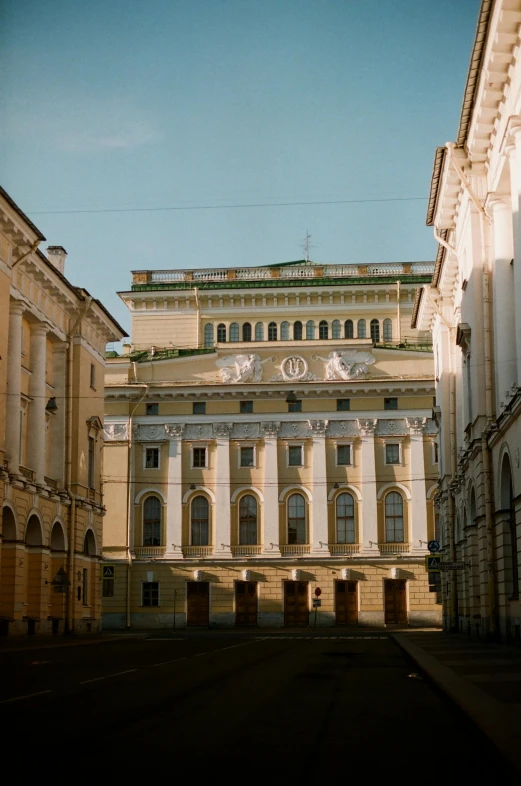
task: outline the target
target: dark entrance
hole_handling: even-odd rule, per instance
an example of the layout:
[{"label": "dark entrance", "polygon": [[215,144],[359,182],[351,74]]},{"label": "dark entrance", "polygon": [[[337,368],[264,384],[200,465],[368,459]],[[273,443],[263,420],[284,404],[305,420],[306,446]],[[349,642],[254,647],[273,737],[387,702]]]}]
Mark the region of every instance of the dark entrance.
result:
[{"label": "dark entrance", "polygon": [[335,613],[337,625],[358,625],[358,581],[339,581],[335,581]]},{"label": "dark entrance", "polygon": [[308,581],[286,581],[284,584],[284,625],[287,627],[307,627],[309,624],[309,616],[308,585]]},{"label": "dark entrance", "polygon": [[406,580],[396,580],[386,579],[384,591],[385,601],[385,624],[408,624],[406,592]]},{"label": "dark entrance", "polygon": [[243,627],[253,627],[257,625],[257,582],[236,581],[235,585],[236,625]]},{"label": "dark entrance", "polygon": [[191,581],[187,583],[187,626],[209,626],[209,582],[197,582]]}]

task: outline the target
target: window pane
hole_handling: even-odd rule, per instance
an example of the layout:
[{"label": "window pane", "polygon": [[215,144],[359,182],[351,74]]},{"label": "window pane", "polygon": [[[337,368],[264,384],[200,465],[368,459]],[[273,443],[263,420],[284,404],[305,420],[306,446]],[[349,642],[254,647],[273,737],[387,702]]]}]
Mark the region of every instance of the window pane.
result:
[{"label": "window pane", "polygon": [[230,326],[230,330],[229,337],[230,342],[238,342],[239,340],[239,327],[238,323],[233,322]]},{"label": "window pane", "polygon": [[150,496],[145,501],[143,508],[143,546],[161,546],[161,502],[159,498],[155,496]]},{"label": "window pane", "polygon": [[306,507],[304,497],[299,494],[292,494],[288,501],[288,544],[301,544],[306,543],[307,539],[306,534]]},{"label": "window pane", "polygon": [[268,326],[268,341],[276,341],[277,339],[277,324],[273,322],[270,322]]},{"label": "window pane", "polygon": [[146,448],[145,468],[159,468],[159,448]]},{"label": "window pane", "polygon": [[191,509],[191,541],[192,545],[209,545],[209,507],[208,500],[204,497],[199,495],[192,500]]},{"label": "window pane", "polygon": [[217,330],[217,342],[224,343],[226,342],[226,326],[222,323],[218,325]]},{"label": "window pane", "polygon": [[146,404],[146,415],[158,415],[159,413],[159,404],[157,403],[152,403],[150,404]]},{"label": "window pane", "polygon": [[302,322],[298,321],[297,320],[294,324],[293,329],[293,336],[294,340],[302,340],[303,334],[303,329]]},{"label": "window pane", "polygon": [[302,446],[290,446],[288,452],[288,460],[289,466],[302,466]]},{"label": "window pane", "polygon": [[313,340],[315,337],[315,324],[313,320],[309,320],[306,324],[306,340]]},{"label": "window pane", "polygon": [[338,399],[337,402],[337,411],[349,411],[350,409],[350,399]]},{"label": "window pane", "polygon": [[251,401],[241,401],[240,404],[240,413],[253,413],[253,402]]},{"label": "window pane", "polygon": [[240,545],[250,545],[257,544],[257,500],[251,495],[247,495],[241,498],[239,508],[239,541]]},{"label": "window pane", "polygon": [[357,328],[357,337],[360,338],[366,338],[366,320],[362,319],[358,321]]},{"label": "window pane", "polygon": [[213,346],[214,340],[214,329],[213,324],[206,324],[204,331],[204,339],[205,347],[209,347]]},{"label": "window pane", "polygon": [[387,444],[386,447],[386,464],[399,464],[400,460],[400,445]]},{"label": "window pane", "polygon": [[355,543],[354,500],[352,495],[347,493],[342,493],[337,497],[336,504],[337,543]]},{"label": "window pane", "polygon": [[378,319],[372,319],[370,325],[371,339],[375,342],[379,342],[380,338],[380,327]]},{"label": "window pane", "polygon": [[197,448],[193,448],[193,467],[197,468],[198,467],[206,467],[206,447],[199,447]]},{"label": "window pane", "polygon": [[254,447],[241,447],[240,450],[240,467],[254,467]]},{"label": "window pane", "polygon": [[260,341],[264,340],[264,326],[262,322],[258,322],[255,326],[255,340]]},{"label": "window pane", "polygon": [[205,414],[206,412],[206,402],[194,402],[193,405],[193,414]]},{"label": "window pane", "polygon": [[345,465],[350,465],[351,461],[351,455],[350,457],[351,449],[351,445],[337,445],[337,464],[342,466]]},{"label": "window pane", "polygon": [[281,340],[289,340],[290,338],[290,327],[289,322],[285,321],[284,320],[281,324]]},{"label": "window pane", "polygon": [[352,339],[353,337],[353,324],[352,320],[346,320],[344,324],[344,337],[348,339]]},{"label": "window pane", "polygon": [[403,509],[403,500],[400,494],[396,492],[390,492],[385,499],[386,541],[393,543],[404,542]]},{"label": "window pane", "polygon": [[328,339],[328,331],[329,333],[328,325],[327,321],[323,320],[319,322],[319,339]]},{"label": "window pane", "polygon": [[398,409],[398,399],[394,397],[390,397],[392,398],[384,398],[384,409],[389,410],[394,410]]},{"label": "window pane", "polygon": [[297,402],[288,402],[288,412],[301,412],[302,410],[302,401],[300,400],[295,401]]},{"label": "window pane", "polygon": [[252,331],[251,324],[249,323],[244,323],[242,328],[243,340],[244,341],[251,341],[252,337]]},{"label": "window pane", "polygon": [[332,337],[333,339],[337,339],[341,338],[341,325],[339,320],[333,320],[332,325]]},{"label": "window pane", "polygon": [[391,341],[392,339],[392,320],[388,318],[384,320],[383,325],[383,335],[384,341]]}]

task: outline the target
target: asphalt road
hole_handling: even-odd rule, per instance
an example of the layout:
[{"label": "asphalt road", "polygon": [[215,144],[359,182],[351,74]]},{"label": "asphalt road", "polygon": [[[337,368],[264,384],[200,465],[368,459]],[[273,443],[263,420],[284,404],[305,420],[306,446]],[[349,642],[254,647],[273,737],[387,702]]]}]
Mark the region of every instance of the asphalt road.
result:
[{"label": "asphalt road", "polygon": [[0,717],[3,754],[23,757],[25,774],[41,774],[47,764],[72,766],[80,781],[94,768],[100,778],[113,772],[195,778],[210,777],[239,782],[278,781],[311,783],[326,779],[416,781],[420,784],[451,783],[461,779],[479,784],[511,776],[485,739],[458,710],[421,677],[396,644],[386,635],[315,636],[300,632],[269,635],[258,631],[231,636],[215,633],[160,635],[95,645],[0,653]]}]

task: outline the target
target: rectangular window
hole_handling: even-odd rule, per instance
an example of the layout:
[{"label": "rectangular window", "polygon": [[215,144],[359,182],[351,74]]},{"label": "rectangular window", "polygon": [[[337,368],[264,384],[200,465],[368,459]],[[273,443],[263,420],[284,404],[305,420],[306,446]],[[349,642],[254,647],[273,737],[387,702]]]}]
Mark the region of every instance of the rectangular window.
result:
[{"label": "rectangular window", "polygon": [[400,444],[385,444],[385,464],[392,464],[396,465],[400,464]]},{"label": "rectangular window", "polygon": [[91,363],[90,366],[90,387],[95,390],[95,365]]},{"label": "rectangular window", "polygon": [[254,467],[254,448],[250,446],[246,447],[240,447],[240,467]]},{"label": "rectangular window", "polygon": [[198,415],[202,414],[206,414],[206,402],[193,402],[193,414],[197,414]]},{"label": "rectangular window", "polygon": [[102,597],[114,597],[114,579],[103,579],[102,586]]},{"label": "rectangular window", "polygon": [[337,411],[349,411],[350,409],[350,399],[337,399]]},{"label": "rectangular window", "polygon": [[439,456],[438,452],[439,448],[438,449],[438,444],[435,440],[435,442],[433,442],[433,462],[434,464],[438,464],[439,460]]},{"label": "rectangular window", "polygon": [[384,398],[384,409],[387,410],[397,410],[398,408],[398,399],[395,397],[392,397],[388,398]]},{"label": "rectangular window", "polygon": [[91,490],[95,488],[95,438],[88,436],[88,486]]},{"label": "rectangular window", "polygon": [[142,587],[142,605],[148,607],[159,606],[159,582],[143,582]]},{"label": "rectangular window", "polygon": [[155,447],[147,447],[145,450],[145,469],[159,469],[159,457],[160,453],[159,448]]},{"label": "rectangular window", "polygon": [[294,402],[288,402],[288,412],[302,412],[302,400],[298,400]]},{"label": "rectangular window", "polygon": [[147,403],[146,406],[146,415],[158,415],[159,413],[159,404],[157,403]]},{"label": "rectangular window", "polygon": [[241,401],[240,404],[240,413],[242,414],[253,413],[253,401]]},{"label": "rectangular window", "polygon": [[192,464],[193,468],[206,468],[207,466],[206,460],[207,456],[207,451],[206,447],[194,447],[192,453]]},{"label": "rectangular window", "polygon": [[303,466],[302,453],[302,445],[296,446],[289,446],[288,451],[288,466]]},{"label": "rectangular window", "polygon": [[337,466],[347,466],[351,465],[351,445],[337,445]]},{"label": "rectangular window", "polygon": [[83,606],[88,605],[88,569],[83,567],[82,580],[82,602]]}]

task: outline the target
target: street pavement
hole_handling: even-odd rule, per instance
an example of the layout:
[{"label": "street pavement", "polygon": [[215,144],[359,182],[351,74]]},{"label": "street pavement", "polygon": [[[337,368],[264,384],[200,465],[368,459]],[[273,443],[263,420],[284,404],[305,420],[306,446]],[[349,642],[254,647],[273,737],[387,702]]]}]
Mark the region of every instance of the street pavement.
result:
[{"label": "street pavement", "polygon": [[[478,784],[513,776],[513,770],[482,733],[429,679],[427,670],[417,666],[405,650],[415,636],[445,635],[433,633],[398,633],[399,645],[387,631],[285,629],[273,631],[255,629],[250,631],[173,631],[114,636],[95,645],[17,647],[10,642],[0,653],[0,664],[4,678],[0,684],[0,715],[3,751],[24,757],[24,773],[41,773],[46,761],[72,765],[81,777],[94,766],[100,777],[110,778],[113,773],[225,778],[253,782],[299,778],[306,783],[326,778],[417,779],[424,785],[469,778]],[[420,638],[414,646],[424,647]]]}]

